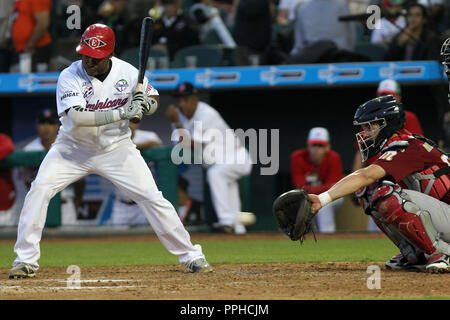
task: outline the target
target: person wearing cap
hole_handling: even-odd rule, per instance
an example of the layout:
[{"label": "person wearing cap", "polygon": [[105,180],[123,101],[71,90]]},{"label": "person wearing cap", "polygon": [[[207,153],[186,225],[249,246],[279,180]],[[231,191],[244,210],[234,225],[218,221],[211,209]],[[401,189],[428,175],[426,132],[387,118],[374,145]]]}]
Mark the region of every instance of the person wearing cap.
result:
[{"label": "person wearing cap", "polygon": [[[308,193],[319,194],[329,189],[331,186],[342,178],[343,167],[341,158],[339,154],[331,149],[330,139],[328,129],[321,127],[314,127],[309,132],[307,140],[307,148],[294,151],[291,155],[290,159],[292,184],[298,189],[303,188]],[[325,211],[322,211],[320,215],[317,215],[318,231],[322,233],[333,233],[336,229],[334,216],[336,212],[342,204],[343,199],[339,199],[327,207]]]},{"label": "person wearing cap", "polygon": [[[385,79],[379,83],[376,94],[378,97],[386,95],[392,95],[397,102],[401,103],[402,99],[401,88],[398,82],[392,79]],[[406,119],[404,129],[411,133],[423,136],[423,131],[420,122],[417,117],[412,111],[404,110]],[[375,162],[377,157],[370,158],[363,163],[360,151],[357,150],[354,157],[353,163],[352,172],[356,171]],[[375,224],[372,219],[369,219],[368,232],[375,232],[379,231],[378,227]],[[354,195],[352,199],[355,204],[359,206],[359,202]]]},{"label": "person wearing cap", "polygon": [[382,45],[387,47],[395,35],[397,35],[402,29],[406,27],[406,21],[405,16],[401,15],[403,7],[403,0],[382,0],[382,9],[385,14],[381,19],[376,22],[375,29],[372,30],[370,42],[374,44]]},{"label": "person wearing cap", "polygon": [[[37,137],[24,146],[23,151],[40,151],[49,150],[56,139],[60,124],[57,114],[53,109],[44,109],[38,114],[36,127],[38,135]],[[83,194],[85,187],[85,180],[81,179],[61,191],[61,223],[63,226],[72,225],[76,225],[77,221],[77,209],[81,204]],[[21,195],[20,200],[22,201],[25,194],[30,188],[33,181],[36,177],[39,167],[23,167],[18,171],[19,177],[23,182],[25,187],[21,186],[18,188]]]},{"label": "person wearing cap", "polygon": [[[238,234],[243,234],[247,232],[246,228],[239,220],[239,214],[241,207],[239,188],[239,181],[242,177],[247,176],[251,173],[252,163],[249,153],[221,116],[217,110],[199,99],[196,88],[190,82],[184,82],[177,86],[175,94],[177,105],[170,105],[167,111],[167,116],[172,125],[173,132],[172,140],[194,150],[194,158],[201,157],[201,162],[206,170],[206,179],[210,187],[212,202],[219,221],[212,226],[215,231]],[[182,134],[184,129],[190,134]],[[183,137],[180,142],[179,136]]]},{"label": "person wearing cap", "polygon": [[177,256],[180,263],[184,265],[192,272],[212,272],[213,269],[206,260],[200,245],[193,245],[175,209],[158,188],[145,160],[131,139],[130,121],[140,121],[144,115],[151,115],[157,111],[159,94],[145,76],[142,83],[138,83],[138,70],[133,65],[113,56],[115,45],[115,34],[111,28],[102,24],[93,24],[84,31],[76,50],[81,59],[74,62],[59,74],[56,89],[56,99],[57,111],[61,124],[57,137],[41,164],[37,175],[25,199],[18,227],[17,238],[14,250],[17,255],[9,272],[9,278],[27,278],[34,277],[39,267],[38,262],[40,255],[40,242],[50,199],[68,185],[90,174],[101,175],[123,191],[140,207],[161,242],[169,252]]}]

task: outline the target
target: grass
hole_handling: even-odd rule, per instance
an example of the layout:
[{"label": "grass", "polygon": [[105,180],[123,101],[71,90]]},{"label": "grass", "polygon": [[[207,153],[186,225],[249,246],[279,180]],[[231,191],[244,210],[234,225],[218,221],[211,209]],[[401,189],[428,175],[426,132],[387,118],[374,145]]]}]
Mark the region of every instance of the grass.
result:
[{"label": "grass", "polygon": [[[309,239],[302,246],[297,242],[287,240],[255,240],[251,239],[241,240],[209,240],[194,242],[201,244],[209,263],[231,263],[235,264],[254,263],[312,262],[338,262],[342,261],[357,262],[377,262],[386,261],[399,250],[387,239],[379,239],[346,239],[320,240],[316,243],[313,239]],[[115,266],[138,265],[166,265],[179,263],[177,258],[166,251],[164,247],[158,242],[146,242],[140,241],[126,242],[112,241],[102,242],[93,240],[92,242],[68,242],[64,243],[50,242],[41,244],[41,258],[39,262],[41,267],[63,267],[73,264],[81,266]],[[0,243],[0,268],[9,268],[15,256],[13,249],[14,243]]]}]

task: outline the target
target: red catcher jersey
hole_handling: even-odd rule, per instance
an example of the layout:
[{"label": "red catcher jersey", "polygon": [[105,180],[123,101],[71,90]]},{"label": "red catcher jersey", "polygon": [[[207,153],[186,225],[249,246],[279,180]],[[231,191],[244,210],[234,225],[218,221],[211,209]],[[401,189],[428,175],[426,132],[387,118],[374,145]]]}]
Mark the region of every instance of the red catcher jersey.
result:
[{"label": "red catcher jersey", "polygon": [[309,149],[301,149],[292,153],[291,158],[291,177],[293,185],[297,188],[307,188],[308,193],[319,194],[328,190],[328,189],[342,178],[342,162],[339,154],[332,150],[327,153],[321,164],[315,165],[310,162]]},{"label": "red catcher jersey", "polygon": [[[14,203],[15,199],[15,187],[12,176],[12,172],[11,168],[0,168],[0,211],[4,211],[10,209]],[[12,141],[10,137],[4,134],[0,134],[0,160],[2,160],[14,151],[14,146]]]},{"label": "red catcher jersey", "polygon": [[[386,145],[399,140],[408,140],[409,145],[404,149],[387,151],[381,154],[374,163],[375,164],[381,166],[394,181],[395,183],[399,183],[403,188],[405,186],[402,180],[412,173],[421,172],[428,168],[435,166],[437,168],[441,168],[450,166],[450,161],[448,157],[429,144],[421,140],[414,138],[405,131],[399,131],[400,135],[391,139]],[[447,186],[447,194],[446,198],[442,198],[443,201],[448,203],[449,197]],[[450,174],[446,174],[441,179],[449,180]]]}]

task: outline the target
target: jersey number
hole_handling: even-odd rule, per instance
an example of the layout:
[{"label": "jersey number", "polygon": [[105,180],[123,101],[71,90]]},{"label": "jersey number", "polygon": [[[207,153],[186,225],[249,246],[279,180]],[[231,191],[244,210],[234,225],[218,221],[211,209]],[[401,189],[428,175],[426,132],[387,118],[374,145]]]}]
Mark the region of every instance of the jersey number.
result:
[{"label": "jersey number", "polygon": [[442,155],[441,158],[441,160],[447,164],[449,167],[450,165],[450,160],[448,156],[444,155]]},{"label": "jersey number", "polygon": [[379,159],[385,160],[387,161],[391,161],[396,154],[397,156],[397,151],[390,151],[386,152],[379,157]]}]

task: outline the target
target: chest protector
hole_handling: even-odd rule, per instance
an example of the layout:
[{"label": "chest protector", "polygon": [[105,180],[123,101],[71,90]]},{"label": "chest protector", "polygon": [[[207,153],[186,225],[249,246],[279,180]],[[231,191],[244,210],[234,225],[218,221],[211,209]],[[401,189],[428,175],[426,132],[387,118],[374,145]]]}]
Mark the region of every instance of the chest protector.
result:
[{"label": "chest protector", "polygon": [[[450,180],[449,176],[450,170],[450,166],[440,168],[437,164],[432,166],[425,168],[419,172],[412,173],[403,179],[401,184],[408,189],[420,192],[447,203],[450,203]],[[414,138],[418,139],[427,143],[443,154],[446,154],[439,149],[436,143],[424,137],[418,135],[414,135]]]}]

